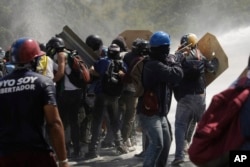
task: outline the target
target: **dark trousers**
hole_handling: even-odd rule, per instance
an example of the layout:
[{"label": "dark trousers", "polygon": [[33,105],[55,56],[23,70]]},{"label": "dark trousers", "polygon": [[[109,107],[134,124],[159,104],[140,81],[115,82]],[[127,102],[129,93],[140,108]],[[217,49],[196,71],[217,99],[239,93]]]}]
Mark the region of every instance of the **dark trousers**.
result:
[{"label": "dark trousers", "polygon": [[122,141],[120,127],[120,118],[119,120],[120,114],[118,110],[118,101],[119,97],[117,96],[110,96],[103,94],[98,94],[97,96],[96,94],[95,104],[93,112],[92,129],[92,135],[91,142],[89,145],[89,151],[92,152],[97,151],[98,146],[99,142],[101,129],[103,120],[106,111],[110,121],[110,125],[113,133],[116,146],[118,146],[120,145]]},{"label": "dark trousers", "polygon": [[79,89],[77,90],[63,91],[58,97],[58,106],[60,115],[65,129],[67,129],[68,126],[70,126],[70,136],[73,144],[73,148],[75,152],[79,152],[80,150],[80,134],[78,120],[78,115],[81,102],[83,91]]},{"label": "dark trousers", "polygon": [[127,141],[128,138],[132,137],[131,134],[134,127],[136,112],[136,105],[137,99],[134,95],[134,92],[126,91],[124,91],[121,96],[119,100],[119,109],[122,114],[122,125],[121,129],[122,137],[124,141]]}]

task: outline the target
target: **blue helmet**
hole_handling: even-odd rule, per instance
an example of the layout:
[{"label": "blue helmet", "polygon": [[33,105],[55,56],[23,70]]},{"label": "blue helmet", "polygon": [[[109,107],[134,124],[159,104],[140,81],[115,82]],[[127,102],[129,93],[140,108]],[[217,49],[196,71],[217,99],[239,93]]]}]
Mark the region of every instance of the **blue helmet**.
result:
[{"label": "blue helmet", "polygon": [[162,31],[158,31],[154,33],[150,38],[150,47],[157,47],[165,45],[170,45],[171,41],[170,43],[170,35],[167,33]]}]

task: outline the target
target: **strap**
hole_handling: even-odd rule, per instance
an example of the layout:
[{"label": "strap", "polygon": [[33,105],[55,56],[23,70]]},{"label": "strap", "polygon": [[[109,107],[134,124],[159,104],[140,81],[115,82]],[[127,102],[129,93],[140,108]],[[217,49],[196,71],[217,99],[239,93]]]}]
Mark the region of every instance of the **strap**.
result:
[{"label": "strap", "polygon": [[196,53],[198,60],[201,60],[201,55],[199,54],[201,54],[199,49],[198,48],[194,49],[196,50]]},{"label": "strap", "polygon": [[44,55],[45,59],[45,66],[43,71],[43,75],[46,75],[47,68],[48,64],[48,59],[47,55]]}]

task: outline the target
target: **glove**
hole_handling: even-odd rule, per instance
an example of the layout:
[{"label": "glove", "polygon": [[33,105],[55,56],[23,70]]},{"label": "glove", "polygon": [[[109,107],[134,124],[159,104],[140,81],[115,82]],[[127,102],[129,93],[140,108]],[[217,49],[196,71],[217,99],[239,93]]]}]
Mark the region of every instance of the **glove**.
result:
[{"label": "glove", "polygon": [[185,55],[184,54],[180,52],[176,52],[175,54],[176,60],[177,62],[182,63],[184,61],[185,57]]}]

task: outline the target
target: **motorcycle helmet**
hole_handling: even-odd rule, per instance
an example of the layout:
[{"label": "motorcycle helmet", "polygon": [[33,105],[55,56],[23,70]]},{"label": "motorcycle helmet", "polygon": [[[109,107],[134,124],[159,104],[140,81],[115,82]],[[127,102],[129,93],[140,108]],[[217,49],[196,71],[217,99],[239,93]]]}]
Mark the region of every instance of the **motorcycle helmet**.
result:
[{"label": "motorcycle helmet", "polygon": [[110,59],[114,59],[115,60],[120,59],[120,47],[116,44],[112,44],[108,47],[108,51],[107,54]]},{"label": "motorcycle helmet", "polygon": [[150,54],[149,53],[149,42],[146,40],[139,38],[138,38],[134,40],[132,44],[132,52],[136,53],[136,54],[141,56],[146,55]]},{"label": "motorcycle helmet", "polygon": [[15,64],[26,64],[32,61],[34,58],[42,55],[45,54],[45,53],[41,51],[39,46],[38,42],[33,39],[25,37],[24,38],[20,38],[15,41],[12,45],[11,47],[10,54],[11,62]]},{"label": "motorcycle helmet", "polygon": [[46,54],[49,56],[53,56],[56,52],[61,51],[65,48],[65,45],[63,39],[59,37],[53,37],[47,42],[46,47]]},{"label": "motorcycle helmet", "polygon": [[188,34],[182,36],[180,42],[180,43],[182,47],[190,45],[191,48],[192,46],[192,48],[196,47],[197,43],[198,43],[198,39],[196,35],[192,33],[188,33]]},{"label": "motorcycle helmet", "polygon": [[89,35],[86,39],[86,43],[93,51],[97,51],[101,49],[103,45],[103,42],[100,36],[96,35]]}]

